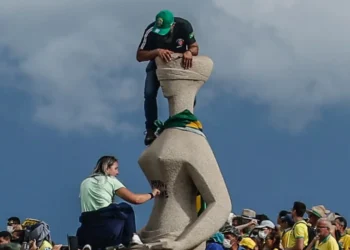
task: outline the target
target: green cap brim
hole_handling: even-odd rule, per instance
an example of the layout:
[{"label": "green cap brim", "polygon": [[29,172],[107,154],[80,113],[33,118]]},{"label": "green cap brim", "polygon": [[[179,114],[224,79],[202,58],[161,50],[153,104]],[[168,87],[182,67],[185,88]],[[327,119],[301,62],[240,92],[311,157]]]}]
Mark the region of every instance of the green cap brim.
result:
[{"label": "green cap brim", "polygon": [[172,27],[168,28],[165,28],[161,29],[157,27],[153,27],[152,31],[157,34],[162,36],[168,34],[171,28]]}]

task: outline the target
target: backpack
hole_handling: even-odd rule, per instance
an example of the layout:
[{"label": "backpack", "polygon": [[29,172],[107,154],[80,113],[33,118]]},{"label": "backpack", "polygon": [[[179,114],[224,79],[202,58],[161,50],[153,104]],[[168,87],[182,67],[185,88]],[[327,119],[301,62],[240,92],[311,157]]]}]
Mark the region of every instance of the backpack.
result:
[{"label": "backpack", "polygon": [[36,244],[40,249],[40,247],[45,240],[52,244],[51,236],[50,232],[49,225],[44,222],[45,221],[41,221],[30,219],[27,221],[30,223],[22,223],[26,225],[25,226],[24,231],[25,229],[25,241],[28,242],[35,239],[36,240]]},{"label": "backpack", "polygon": [[308,246],[307,244],[304,248],[304,250],[308,247],[310,243],[314,238],[316,236],[316,232],[314,228],[313,228],[303,220],[297,222],[293,225],[292,232],[294,237],[295,237],[294,233],[294,229],[296,225],[300,223],[304,223],[307,227],[308,235]]}]

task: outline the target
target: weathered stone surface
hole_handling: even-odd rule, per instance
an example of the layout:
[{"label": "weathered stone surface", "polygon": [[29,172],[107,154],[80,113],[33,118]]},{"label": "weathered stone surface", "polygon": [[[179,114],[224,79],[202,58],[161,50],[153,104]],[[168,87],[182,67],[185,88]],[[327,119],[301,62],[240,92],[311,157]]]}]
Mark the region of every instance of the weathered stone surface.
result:
[{"label": "weathered stone surface", "polygon": [[[149,249],[170,249],[174,250],[197,249],[205,249],[205,242],[209,237],[220,229],[227,219],[231,209],[231,202],[227,188],[214,154],[206,138],[195,133],[174,128],[170,128],[163,131],[160,135],[141,155],[138,162],[151,186],[159,188],[162,194],[154,200],[154,206],[147,225],[140,230],[139,234],[143,242],[150,245]],[[186,70],[182,68],[180,54],[174,54],[172,62],[164,63],[160,58],[156,58],[157,68],[157,74],[164,96],[168,99],[170,115],[174,115],[187,109],[193,112],[194,99],[199,89],[210,77],[213,67],[213,61],[207,56],[198,56],[193,58],[193,67]],[[196,211],[196,195],[199,190],[208,207],[198,218]]]}]

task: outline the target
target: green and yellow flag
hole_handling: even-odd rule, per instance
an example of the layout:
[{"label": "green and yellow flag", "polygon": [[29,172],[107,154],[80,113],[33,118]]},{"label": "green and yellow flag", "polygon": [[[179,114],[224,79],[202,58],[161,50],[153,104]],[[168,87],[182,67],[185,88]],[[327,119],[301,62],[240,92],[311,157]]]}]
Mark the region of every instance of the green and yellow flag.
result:
[{"label": "green and yellow flag", "polygon": [[198,194],[196,198],[196,207],[198,218],[204,210],[205,210],[207,206],[200,194]]}]

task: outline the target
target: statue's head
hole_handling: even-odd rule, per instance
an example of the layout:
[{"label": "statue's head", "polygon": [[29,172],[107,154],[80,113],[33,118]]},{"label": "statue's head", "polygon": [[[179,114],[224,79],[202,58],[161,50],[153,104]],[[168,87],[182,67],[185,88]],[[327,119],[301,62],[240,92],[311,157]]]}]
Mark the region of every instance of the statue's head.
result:
[{"label": "statue's head", "polygon": [[194,56],[193,59],[192,68],[188,69],[184,69],[182,63],[182,54],[173,54],[172,57],[173,58],[169,63],[164,62],[161,58],[157,57],[156,59],[157,69],[157,73],[158,79],[164,95],[167,98],[174,96],[185,96],[190,94],[195,95],[203,84],[207,81],[211,74],[213,67],[213,61],[209,57],[203,56]]}]

